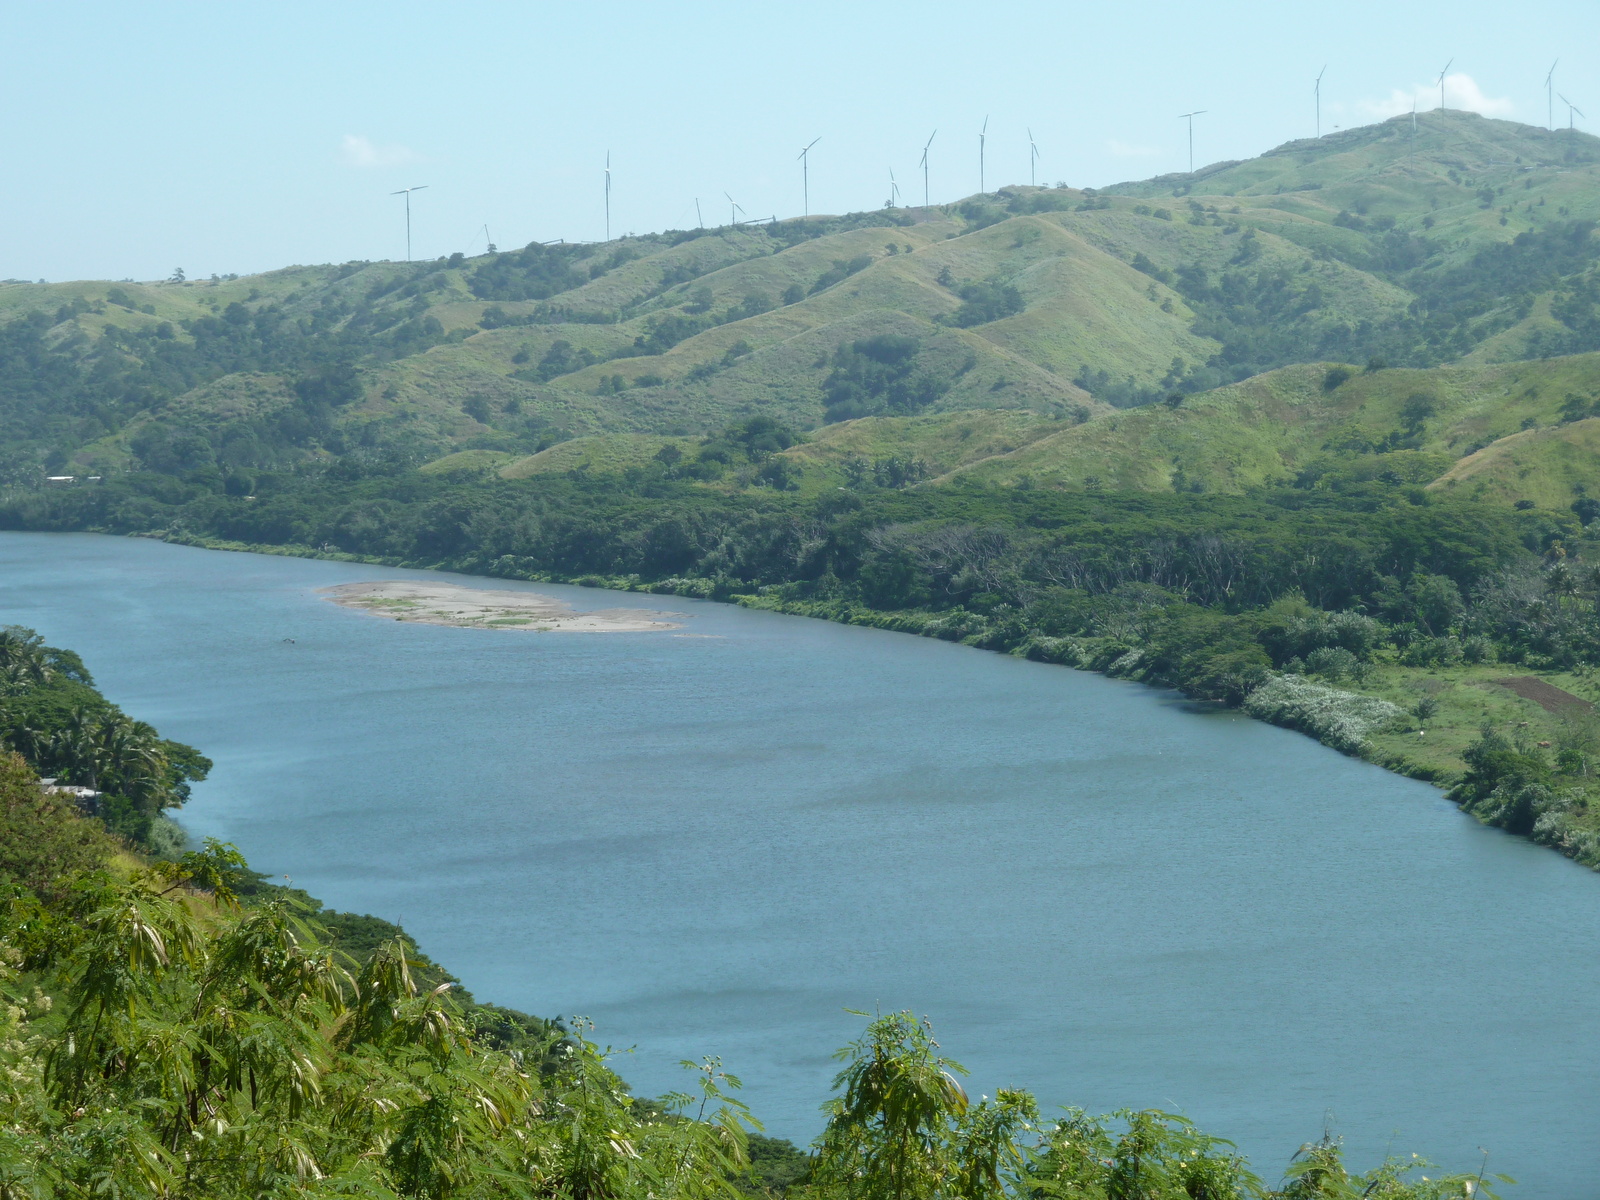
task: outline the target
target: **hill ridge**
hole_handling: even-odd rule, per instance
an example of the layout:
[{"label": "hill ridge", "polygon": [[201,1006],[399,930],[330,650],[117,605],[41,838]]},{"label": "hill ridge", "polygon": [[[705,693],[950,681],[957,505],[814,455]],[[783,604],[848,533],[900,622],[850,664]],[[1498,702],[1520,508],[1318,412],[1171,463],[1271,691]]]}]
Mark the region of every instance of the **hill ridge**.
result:
[{"label": "hill ridge", "polygon": [[407,264],[351,262],[195,282],[0,284],[0,415],[14,432],[0,478],[19,484],[50,474],[99,474],[137,469],[203,474],[247,492],[263,474],[350,458],[422,462],[464,450],[526,457],[571,437],[621,432],[659,437],[703,436],[760,413],[801,430],[838,420],[1003,409],[1080,422],[1177,396],[1194,397],[1299,363],[1376,361],[1422,369],[1465,360],[1487,363],[1600,350],[1600,298],[1592,224],[1600,214],[1600,139],[1449,111],[1419,114],[1413,150],[1409,116],[1277,146],[1258,156],[1099,189],[1012,186],[947,204],[662,233]]}]

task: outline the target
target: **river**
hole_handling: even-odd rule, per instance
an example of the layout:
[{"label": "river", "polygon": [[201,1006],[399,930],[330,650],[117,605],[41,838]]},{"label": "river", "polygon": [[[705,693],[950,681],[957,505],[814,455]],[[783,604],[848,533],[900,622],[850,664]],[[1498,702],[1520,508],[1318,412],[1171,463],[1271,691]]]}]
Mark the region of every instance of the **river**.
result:
[{"label": "river", "polygon": [[581,609],[648,606],[686,614],[678,633],[538,634],[395,623],[332,605],[316,592],[335,583],[438,575],[94,536],[0,533],[0,615],[81,653],[109,698],[217,760],[181,818],[193,834],[234,841],[258,869],[287,876],[333,906],[396,919],[481,998],[544,1015],[585,1014],[602,1042],[633,1049],[617,1066],[643,1095],[683,1086],[678,1060],[718,1054],[770,1131],[803,1142],[817,1132],[837,1049],[862,1028],[854,1010],[910,1008],[930,1016],[945,1052],[970,1067],[969,1091],[1026,1086],[1047,1107],[1162,1106],[1238,1142],[1270,1181],[1299,1144],[1332,1128],[1363,1166],[1393,1150],[1475,1170],[1483,1146],[1525,1198],[1594,1196],[1600,1093],[1591,1056],[1600,1041],[1600,878],[1547,850],[1476,825],[1432,788],[1339,755],[1303,737],[1128,683],[925,639],[680,599],[538,585]]}]

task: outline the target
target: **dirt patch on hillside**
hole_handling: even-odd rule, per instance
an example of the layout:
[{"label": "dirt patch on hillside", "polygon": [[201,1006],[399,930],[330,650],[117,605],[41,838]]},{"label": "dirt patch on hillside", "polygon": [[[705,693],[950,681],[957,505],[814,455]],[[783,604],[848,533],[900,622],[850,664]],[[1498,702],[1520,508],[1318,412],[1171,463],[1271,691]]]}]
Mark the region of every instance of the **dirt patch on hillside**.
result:
[{"label": "dirt patch on hillside", "polygon": [[1534,676],[1500,678],[1492,682],[1538,704],[1547,711],[1553,713],[1576,710],[1593,712],[1594,704]]}]

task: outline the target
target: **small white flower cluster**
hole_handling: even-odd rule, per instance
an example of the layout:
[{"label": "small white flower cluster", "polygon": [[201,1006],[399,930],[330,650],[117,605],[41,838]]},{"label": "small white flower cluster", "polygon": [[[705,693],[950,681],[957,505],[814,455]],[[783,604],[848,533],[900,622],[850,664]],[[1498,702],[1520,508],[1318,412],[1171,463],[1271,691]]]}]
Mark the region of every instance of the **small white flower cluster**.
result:
[{"label": "small white flower cluster", "polygon": [[1356,754],[1363,749],[1370,734],[1389,726],[1402,717],[1402,710],[1387,701],[1330,687],[1296,674],[1278,674],[1246,696],[1243,707],[1253,717],[1310,734],[1326,744],[1347,753]]},{"label": "small white flower cluster", "polygon": [[695,598],[710,598],[715,594],[716,586],[715,580],[703,578],[670,577],[650,584],[648,590],[657,594],[669,594]]}]

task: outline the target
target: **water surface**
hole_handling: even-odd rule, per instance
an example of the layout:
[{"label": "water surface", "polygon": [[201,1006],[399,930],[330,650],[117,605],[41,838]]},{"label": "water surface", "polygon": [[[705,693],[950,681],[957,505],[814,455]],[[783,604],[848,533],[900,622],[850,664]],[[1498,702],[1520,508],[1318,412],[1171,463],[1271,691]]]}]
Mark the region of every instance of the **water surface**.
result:
[{"label": "water surface", "polygon": [[[259,869],[287,876],[333,905],[398,920],[481,998],[543,1014],[587,1014],[605,1042],[637,1048],[619,1067],[642,1094],[682,1086],[678,1059],[720,1054],[771,1131],[803,1141],[816,1132],[836,1049],[861,1027],[844,1009],[911,1008],[932,1017],[945,1051],[970,1066],[973,1094],[1022,1085],[1048,1106],[1165,1106],[1240,1144],[1268,1177],[1328,1123],[1364,1164],[1393,1149],[1475,1168],[1482,1145],[1528,1198],[1594,1196],[1600,1108],[1592,1057],[1600,1036],[1600,878],[1552,853],[1465,820],[1437,791],[1232,714],[1205,713],[1148,688],[933,641],[662,596],[648,603],[688,615],[679,634],[546,635],[400,624],[331,605],[315,589],[360,580],[436,575],[82,535],[0,534],[0,615],[81,652],[109,697],[218,762],[182,817],[192,832],[235,841]],[[641,605],[640,596],[540,586],[582,608]]]}]

